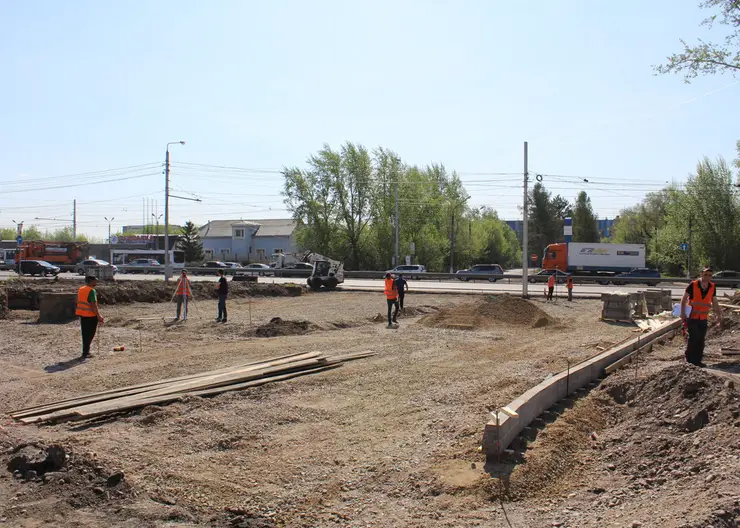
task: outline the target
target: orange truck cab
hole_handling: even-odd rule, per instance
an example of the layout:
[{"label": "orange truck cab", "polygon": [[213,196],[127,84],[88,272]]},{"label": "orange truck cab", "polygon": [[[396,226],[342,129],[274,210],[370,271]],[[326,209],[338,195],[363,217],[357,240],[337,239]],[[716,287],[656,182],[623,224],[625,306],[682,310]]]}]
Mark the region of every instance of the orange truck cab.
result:
[{"label": "orange truck cab", "polygon": [[549,244],[545,249],[542,261],[542,269],[547,270],[557,270],[566,271],[568,267],[568,252],[566,243]]}]

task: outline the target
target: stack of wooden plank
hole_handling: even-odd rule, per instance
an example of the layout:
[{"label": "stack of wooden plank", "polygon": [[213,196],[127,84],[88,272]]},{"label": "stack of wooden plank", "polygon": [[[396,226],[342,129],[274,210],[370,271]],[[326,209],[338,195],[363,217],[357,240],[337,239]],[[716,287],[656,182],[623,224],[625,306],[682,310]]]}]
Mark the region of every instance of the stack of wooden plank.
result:
[{"label": "stack of wooden plank", "polygon": [[309,352],[284,356],[264,361],[246,364],[212,371],[110,390],[19,410],[11,413],[11,417],[24,423],[58,422],[72,420],[84,420],[132,410],[155,404],[163,404],[175,401],[186,396],[208,396],[230,391],[246,389],[311,373],[319,372],[339,367],[345,362],[375,355],[371,352],[363,352],[340,356],[328,357],[318,352]]}]

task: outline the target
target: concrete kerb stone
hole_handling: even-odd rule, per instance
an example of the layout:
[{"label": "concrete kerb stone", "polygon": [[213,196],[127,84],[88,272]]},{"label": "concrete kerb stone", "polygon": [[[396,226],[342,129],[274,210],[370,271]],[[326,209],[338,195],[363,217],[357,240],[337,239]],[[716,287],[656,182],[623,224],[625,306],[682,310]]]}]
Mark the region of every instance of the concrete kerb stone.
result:
[{"label": "concrete kerb stone", "polygon": [[485,427],[482,444],[482,450],[487,456],[503,452],[521,431],[555,403],[604,375],[605,368],[639,348],[647,345],[663,335],[676,330],[681,326],[680,318],[666,323],[656,330],[636,337],[623,344],[619,345],[573,367],[547,379],[538,385],[530,389],[507,405],[520,416],[513,418],[503,413],[499,414],[497,428],[495,413]]}]

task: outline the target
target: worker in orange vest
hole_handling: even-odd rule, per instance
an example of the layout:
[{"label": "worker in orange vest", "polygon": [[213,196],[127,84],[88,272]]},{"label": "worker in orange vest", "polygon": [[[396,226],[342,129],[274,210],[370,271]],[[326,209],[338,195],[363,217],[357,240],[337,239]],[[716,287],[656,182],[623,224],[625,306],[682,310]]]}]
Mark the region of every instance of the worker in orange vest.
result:
[{"label": "worker in orange vest", "polygon": [[90,350],[91,345],[96,333],[98,324],[104,324],[104,319],[99,311],[97,295],[95,288],[97,281],[96,277],[88,275],[85,279],[85,285],[78,289],[75,314],[80,317],[80,323],[82,339],[82,360],[91,357]]},{"label": "worker in orange vest", "polygon": [[183,306],[184,304],[183,321],[187,321],[188,305],[189,300],[192,299],[192,293],[191,284],[187,276],[187,272],[183,268],[179,281],[178,281],[175,295],[177,302],[176,320],[179,320]]},{"label": "worker in orange vest", "polygon": [[[384,283],[384,292],[387,302],[387,310],[388,328],[392,328],[394,324],[397,324],[397,318],[399,310],[397,284],[391,273],[386,273]],[[393,307],[395,307],[392,317],[391,315]]]},{"label": "worker in orange vest", "polygon": [[[713,274],[712,267],[704,267],[700,279],[692,281],[686,289],[681,301],[681,319],[685,322],[688,333],[688,341],[685,355],[687,362],[691,363],[700,367],[706,367],[702,361],[706,335],[708,327],[708,315],[711,308],[720,328],[724,327],[721,312],[716,295],[716,285],[711,281]],[[686,315],[686,308],[687,303],[691,308],[690,315]]]},{"label": "worker in orange vest", "polygon": [[547,300],[551,301],[553,297],[553,293],[555,285],[555,273],[553,273],[553,274],[549,276],[547,285],[548,289]]},{"label": "worker in orange vest", "polygon": [[572,301],[573,280],[572,276],[570,273],[567,278],[567,284],[568,297],[568,301]]}]

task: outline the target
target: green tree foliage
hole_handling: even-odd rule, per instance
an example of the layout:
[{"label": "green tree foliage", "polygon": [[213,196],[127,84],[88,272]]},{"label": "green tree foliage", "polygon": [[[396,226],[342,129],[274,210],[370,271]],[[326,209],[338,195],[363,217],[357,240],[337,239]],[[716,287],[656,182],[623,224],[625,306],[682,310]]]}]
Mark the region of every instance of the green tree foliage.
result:
[{"label": "green tree foliage", "polygon": [[[515,234],[491,211],[484,215],[467,207],[468,195],[456,174],[439,165],[420,167],[406,165],[396,153],[388,149],[378,148],[370,152],[361,145],[346,143],[337,152],[326,145],[316,154],[308,158],[306,169],[285,168],[283,172],[285,204],[302,227],[297,230],[296,241],[302,249],[311,250],[345,261],[348,269],[389,269],[395,250],[396,191],[398,193],[399,233],[399,255],[402,264],[406,255],[412,256],[414,262],[423,264],[431,271],[444,271],[449,267],[451,242],[455,238],[455,267],[465,267],[494,258],[505,267],[516,263],[521,254]],[[456,218],[452,232],[452,215]]]},{"label": "green tree foliage", "polygon": [[180,239],[178,242],[178,248],[184,252],[185,261],[188,263],[193,262],[201,262],[204,258],[203,244],[199,237],[197,228],[192,221],[187,221],[181,229],[180,235]]},{"label": "green tree foliage", "polygon": [[585,191],[581,191],[577,197],[573,212],[573,242],[597,242],[601,239],[598,229],[597,218],[593,211],[591,200]]},{"label": "green tree foliage", "polygon": [[528,240],[529,248],[534,252],[540,254],[548,244],[562,241],[564,239],[563,230],[564,219],[573,215],[572,207],[566,199],[559,195],[553,197],[541,182],[536,182],[528,194],[529,219],[528,226]]},{"label": "green tree foliage", "polygon": [[701,24],[710,28],[716,24],[729,27],[729,33],[724,39],[724,43],[713,43],[700,40],[694,45],[690,45],[682,39],[683,50],[668,57],[668,62],[655,68],[656,72],[661,74],[670,73],[683,73],[685,82],[688,82],[699,75],[710,75],[718,73],[736,73],[740,71],[740,0],[706,0],[699,5],[703,8],[713,10],[714,14],[703,20]]}]

